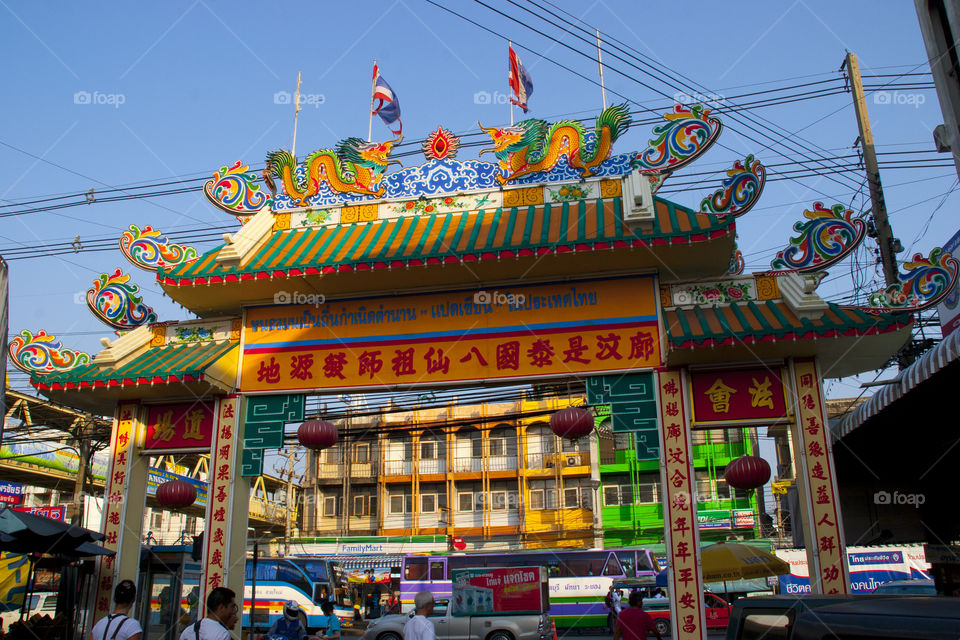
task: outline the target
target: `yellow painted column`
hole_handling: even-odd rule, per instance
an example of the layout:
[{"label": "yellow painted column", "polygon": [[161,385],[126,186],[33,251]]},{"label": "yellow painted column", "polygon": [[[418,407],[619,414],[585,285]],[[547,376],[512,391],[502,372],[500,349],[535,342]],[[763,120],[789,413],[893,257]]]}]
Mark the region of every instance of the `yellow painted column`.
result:
[{"label": "yellow painted column", "polygon": [[208,501],[205,515],[206,529],[204,540],[203,569],[203,593],[201,602],[205,602],[208,594],[214,587],[225,586],[236,592],[238,601],[242,601],[243,594],[250,487],[248,478],[241,477],[240,471],[241,463],[244,403],[239,395],[218,399],[216,410],[217,420],[211,446]]},{"label": "yellow painted column", "polygon": [[111,432],[110,457],[105,485],[105,495],[103,513],[104,546],[117,552],[115,557],[101,557],[99,566],[93,617],[97,620],[110,612],[113,588],[120,580],[129,579],[137,583],[149,461],[148,457],[139,455],[139,447],[142,442],[145,409],[136,403],[122,403],[116,409]]},{"label": "yellow painted column", "polygon": [[706,636],[706,624],[702,593],[703,584],[700,563],[700,545],[697,521],[693,462],[687,386],[682,370],[663,370],[658,375],[660,462],[665,541],[669,570],[670,610],[672,637],[678,640],[704,640]]},{"label": "yellow painted column", "polygon": [[793,400],[796,418],[792,426],[794,440],[798,445],[797,485],[803,512],[804,539],[806,544],[811,589],[813,593],[850,593],[849,570],[839,504],[839,498],[820,370],[815,360],[794,360],[792,364],[794,395]]}]

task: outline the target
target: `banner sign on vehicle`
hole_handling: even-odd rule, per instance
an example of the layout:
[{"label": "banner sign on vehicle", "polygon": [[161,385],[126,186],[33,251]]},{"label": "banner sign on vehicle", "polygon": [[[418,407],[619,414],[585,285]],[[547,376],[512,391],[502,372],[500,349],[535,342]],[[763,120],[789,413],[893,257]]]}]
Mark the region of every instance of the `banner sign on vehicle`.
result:
[{"label": "banner sign on vehicle", "polygon": [[511,567],[509,568],[494,568],[460,569],[451,571],[453,610],[453,615],[466,615],[504,613],[539,613],[545,610],[543,589],[547,581],[542,579],[543,571],[541,567]]}]

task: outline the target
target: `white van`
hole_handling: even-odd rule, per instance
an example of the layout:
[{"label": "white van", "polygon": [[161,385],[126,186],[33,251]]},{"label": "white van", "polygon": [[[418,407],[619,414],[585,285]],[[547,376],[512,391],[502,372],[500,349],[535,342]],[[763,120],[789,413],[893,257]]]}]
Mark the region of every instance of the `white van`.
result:
[{"label": "white van", "polygon": [[[36,614],[42,615],[48,615],[52,618],[55,616],[58,596],[57,592],[36,592],[30,595],[29,604],[25,619],[29,619]],[[11,624],[19,620],[21,609],[17,609],[0,613],[0,620],[2,620],[4,632],[9,630]]]}]

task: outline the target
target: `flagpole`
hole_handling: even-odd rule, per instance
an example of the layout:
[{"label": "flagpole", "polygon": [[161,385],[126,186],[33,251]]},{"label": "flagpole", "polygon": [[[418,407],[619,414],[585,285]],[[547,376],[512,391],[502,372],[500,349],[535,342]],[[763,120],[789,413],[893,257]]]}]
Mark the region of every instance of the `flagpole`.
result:
[{"label": "flagpole", "polygon": [[[510,107],[510,125],[513,126],[514,124],[514,115],[513,104],[512,100],[508,100]],[[512,41],[508,39],[508,53],[512,48]],[[509,83],[510,73],[508,70],[508,81]],[[512,62],[512,57],[511,60]]]},{"label": "flagpole", "polygon": [[301,109],[300,102],[301,76],[301,72],[298,71],[298,77],[295,95],[295,112],[291,153],[296,159],[295,147],[296,143],[297,129],[298,114]]},{"label": "flagpole", "polygon": [[602,99],[602,106],[603,110],[606,110],[606,99],[604,81],[603,68],[601,52],[601,42],[599,28],[596,30],[598,65]]},{"label": "flagpole", "polygon": [[[376,85],[376,72],[373,75],[371,87],[370,112],[368,127],[368,135],[367,142],[370,142],[372,137],[372,123],[373,113],[374,97]],[[376,59],[373,60],[374,68],[375,70],[377,67],[377,63]]]}]

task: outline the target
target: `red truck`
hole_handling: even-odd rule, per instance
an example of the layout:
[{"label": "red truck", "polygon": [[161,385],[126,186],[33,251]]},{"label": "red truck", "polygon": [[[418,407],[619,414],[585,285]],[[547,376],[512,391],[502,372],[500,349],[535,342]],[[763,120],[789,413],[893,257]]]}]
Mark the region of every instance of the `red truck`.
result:
[{"label": "red truck", "polygon": [[[624,604],[628,598],[630,591],[634,589],[640,589],[644,594],[643,609],[653,617],[658,630],[662,636],[670,634],[670,598],[653,598],[649,596],[655,585],[645,581],[627,579],[614,581],[614,589],[621,589],[624,594]],[[703,592],[703,604],[706,610],[706,624],[708,630],[726,630],[729,622],[732,606],[719,596],[710,592]]]}]

